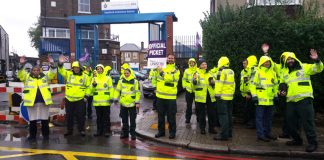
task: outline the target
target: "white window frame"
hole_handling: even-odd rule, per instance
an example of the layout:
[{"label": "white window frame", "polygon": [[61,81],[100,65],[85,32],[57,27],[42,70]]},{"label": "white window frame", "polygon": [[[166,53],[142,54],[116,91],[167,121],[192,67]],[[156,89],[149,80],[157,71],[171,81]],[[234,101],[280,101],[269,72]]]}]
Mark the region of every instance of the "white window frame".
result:
[{"label": "white window frame", "polygon": [[[46,27],[47,28],[43,27],[43,37],[50,38],[60,38],[69,39],[70,37],[70,30],[66,28],[60,28]],[[58,31],[65,31],[65,36],[58,37],[57,34]],[[49,36],[50,31],[54,31],[54,36]]]},{"label": "white window frame", "polygon": [[[82,39],[94,39],[94,32],[93,30],[81,30],[81,34]],[[86,31],[86,37],[82,37],[83,36],[83,32],[84,34]],[[93,37],[90,37],[90,35],[93,36]]]},{"label": "white window frame", "polygon": [[[303,0],[258,0],[252,0],[252,3],[251,0],[247,0],[247,2],[249,5],[249,6],[253,5],[252,6],[265,6],[282,5],[301,5],[303,4]],[[253,1],[254,1],[254,5],[253,2]]]},{"label": "white window frame", "polygon": [[127,62],[131,61],[132,53],[130,52],[124,52],[124,61],[128,61]]},{"label": "white window frame", "polygon": [[[81,3],[81,0],[78,0],[78,13],[82,13],[91,14],[91,5],[90,7],[91,3],[90,1],[92,0],[85,0],[83,1],[88,1],[88,3]],[[81,9],[81,5],[88,5],[88,10],[86,11],[82,11]]]},{"label": "white window frame", "polygon": [[132,55],[133,59],[138,59],[138,52],[133,52]]},{"label": "white window frame", "polygon": [[114,55],[112,57],[112,65],[113,69],[117,70],[117,57],[118,56]]},{"label": "white window frame", "polygon": [[147,61],[148,57],[147,59],[148,55],[146,52],[143,56],[143,61]]}]

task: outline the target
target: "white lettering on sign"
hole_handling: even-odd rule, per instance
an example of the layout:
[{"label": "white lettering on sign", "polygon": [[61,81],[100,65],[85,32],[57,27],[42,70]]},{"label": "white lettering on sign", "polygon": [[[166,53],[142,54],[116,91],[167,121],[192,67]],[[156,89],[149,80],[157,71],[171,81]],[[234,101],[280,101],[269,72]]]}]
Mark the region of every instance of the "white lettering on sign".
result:
[{"label": "white lettering on sign", "polygon": [[148,48],[150,49],[148,50],[155,49],[166,49],[166,45],[163,41],[162,43],[153,43],[149,44]]},{"label": "white lettering on sign", "polygon": [[150,50],[149,53],[149,55],[156,56],[163,55],[164,54],[164,50]]}]

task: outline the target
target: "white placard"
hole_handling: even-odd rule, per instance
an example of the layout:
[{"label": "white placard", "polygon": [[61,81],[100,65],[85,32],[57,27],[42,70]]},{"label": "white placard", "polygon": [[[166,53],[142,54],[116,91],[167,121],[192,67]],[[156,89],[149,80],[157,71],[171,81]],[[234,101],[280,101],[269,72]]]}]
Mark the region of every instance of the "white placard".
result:
[{"label": "white placard", "polygon": [[63,66],[65,69],[70,70],[71,68],[71,63],[64,63]]},{"label": "white placard", "polygon": [[156,67],[161,66],[163,68],[167,67],[166,66],[166,64],[167,58],[148,58],[148,60],[147,64],[148,68],[158,68]]},{"label": "white placard", "polygon": [[125,10],[138,9],[138,4],[137,0],[129,0],[125,1],[120,1],[106,2],[102,2],[101,5],[101,9],[102,11],[113,10]]}]

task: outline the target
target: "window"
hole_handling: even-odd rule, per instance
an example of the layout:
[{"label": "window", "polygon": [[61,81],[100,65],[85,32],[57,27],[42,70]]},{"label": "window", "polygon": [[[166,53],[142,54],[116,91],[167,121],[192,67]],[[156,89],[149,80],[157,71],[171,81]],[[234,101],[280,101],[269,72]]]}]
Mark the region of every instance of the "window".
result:
[{"label": "window", "polygon": [[51,7],[56,7],[56,1],[51,1]]},{"label": "window", "polygon": [[66,38],[67,34],[67,33],[66,29],[56,29],[56,37],[59,38]]},{"label": "window", "polygon": [[69,29],[61,28],[45,28],[47,29],[43,29],[43,35],[44,37],[55,38],[70,38],[70,34]]},{"label": "window", "polygon": [[125,60],[126,61],[130,61],[131,59],[131,52],[125,52],[124,54],[125,58],[124,56]]},{"label": "window", "polygon": [[90,10],[90,0],[78,0],[78,12],[81,13],[91,13]]},{"label": "window", "polygon": [[47,33],[48,37],[53,37],[54,39],[55,35],[55,29],[48,29],[48,35]]},{"label": "window", "polygon": [[139,53],[135,52],[133,54],[133,59],[137,59],[138,58],[138,54]]},{"label": "window", "polygon": [[144,61],[147,61],[148,57],[148,54],[144,54]]},{"label": "window", "polygon": [[115,70],[117,70],[117,56],[112,56],[112,68]]},{"label": "window", "polygon": [[94,31],[90,30],[81,30],[81,35],[82,39],[94,39]]},{"label": "window", "polygon": [[249,5],[256,6],[271,5],[302,5],[302,0],[248,0]]}]

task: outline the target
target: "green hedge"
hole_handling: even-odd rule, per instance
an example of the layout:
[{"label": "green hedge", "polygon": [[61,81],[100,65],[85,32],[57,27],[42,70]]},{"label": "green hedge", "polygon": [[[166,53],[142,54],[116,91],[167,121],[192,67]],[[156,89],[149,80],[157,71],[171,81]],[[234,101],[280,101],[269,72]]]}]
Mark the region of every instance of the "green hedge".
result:
[{"label": "green hedge", "polygon": [[[324,58],[324,19],[318,16],[318,3],[311,3],[308,8],[300,7],[290,7],[274,6],[270,8],[258,7],[248,7],[235,8],[228,5],[224,7],[220,6],[217,13],[213,14],[205,13],[205,19],[200,22],[203,30],[203,40],[204,58],[211,64],[216,65],[218,60],[222,56],[228,56],[231,62],[231,68],[236,72],[237,94],[239,90],[239,75],[242,68],[242,60],[253,54],[259,58],[263,55],[260,45],[266,42],[270,45],[270,49],[269,53],[275,62],[279,62],[280,55],[285,51],[293,51],[301,61],[305,63],[313,63],[309,57],[309,49],[314,47],[320,54]],[[312,77],[315,97],[315,107],[323,109],[319,104],[324,104],[324,74],[322,73]],[[291,10],[295,11],[292,14]]]}]

